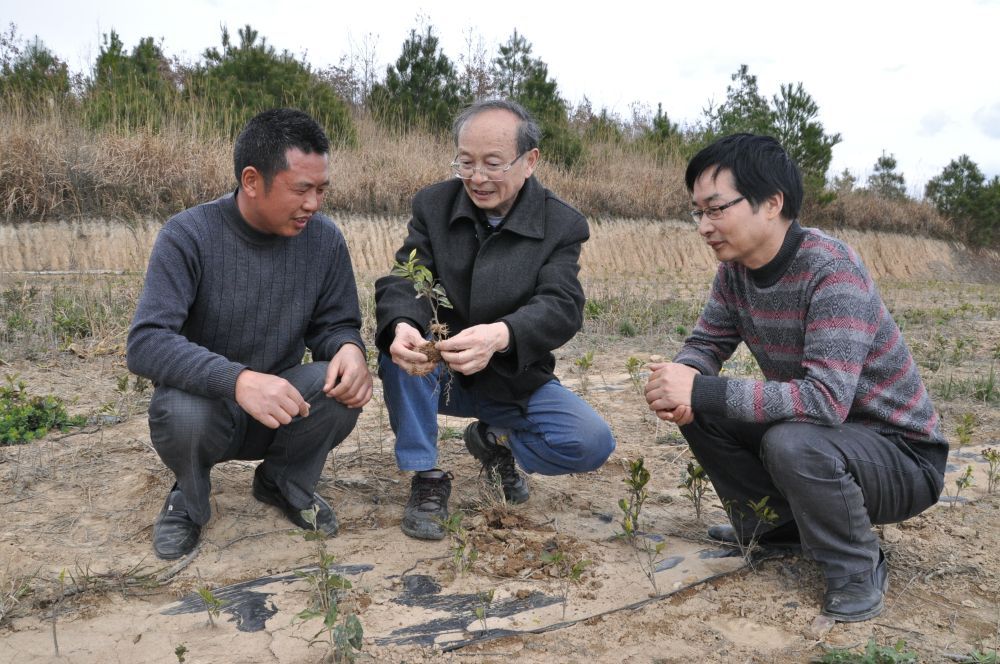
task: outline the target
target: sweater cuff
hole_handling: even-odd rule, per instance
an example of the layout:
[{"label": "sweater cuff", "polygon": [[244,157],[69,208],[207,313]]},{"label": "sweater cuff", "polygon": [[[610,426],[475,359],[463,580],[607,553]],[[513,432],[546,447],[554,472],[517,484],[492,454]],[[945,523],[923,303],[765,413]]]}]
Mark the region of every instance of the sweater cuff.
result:
[{"label": "sweater cuff", "polygon": [[728,377],[696,375],[694,379],[691,398],[692,410],[696,413],[726,416],[726,392]]},{"label": "sweater cuff", "polygon": [[237,378],[247,367],[237,363],[228,363],[212,371],[209,375],[206,388],[208,396],[216,398],[222,398],[235,399],[235,390]]}]

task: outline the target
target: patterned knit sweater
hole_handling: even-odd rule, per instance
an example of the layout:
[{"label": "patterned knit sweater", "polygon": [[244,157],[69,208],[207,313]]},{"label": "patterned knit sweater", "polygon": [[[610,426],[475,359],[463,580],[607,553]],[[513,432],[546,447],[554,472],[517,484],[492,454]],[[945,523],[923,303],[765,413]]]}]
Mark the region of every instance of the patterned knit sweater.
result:
[{"label": "patterned knit sweater", "polygon": [[127,363],[131,372],[201,396],[234,398],[236,379],[244,368],[275,375],[300,363],[307,346],[315,360],[330,360],[345,342],[364,348],[359,332],[361,321],[355,281],[347,246],[339,229],[326,217],[317,213],[301,233],[291,239],[262,233],[249,226],[240,213],[233,194],[174,215],[161,229],[150,257],[145,284],[128,338]]},{"label": "patterned knit sweater", "polygon": [[[693,411],[749,422],[799,421],[831,426],[846,422],[859,423],[886,435],[899,435],[931,452],[937,459],[947,448],[938,419],[911,354],[869,274],[855,252],[843,242],[793,221],[776,258],[755,271],[733,262],[723,262],[719,266],[708,301],[693,332],[674,360],[693,367],[703,374],[695,377],[692,399]],[[766,380],[720,376],[720,369],[741,341],[747,344]]]}]

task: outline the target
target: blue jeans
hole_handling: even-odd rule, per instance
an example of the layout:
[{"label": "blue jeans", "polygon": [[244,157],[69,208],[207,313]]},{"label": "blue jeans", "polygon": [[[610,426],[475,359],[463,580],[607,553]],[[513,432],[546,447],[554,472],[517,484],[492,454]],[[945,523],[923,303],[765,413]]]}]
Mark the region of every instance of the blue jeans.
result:
[{"label": "blue jeans", "polygon": [[[441,364],[427,376],[411,376],[394,364],[389,356],[380,353],[379,367],[390,424],[396,436],[395,453],[399,469],[406,471],[430,470],[437,466],[438,413],[454,416],[476,418],[493,428],[505,429],[514,458],[525,472],[553,475],[593,471],[604,463],[615,448],[615,441],[608,425],[587,403],[556,380],[548,382],[533,393],[525,406],[497,401],[466,390],[448,372],[442,372]],[[443,381],[451,381],[449,391]]]}]

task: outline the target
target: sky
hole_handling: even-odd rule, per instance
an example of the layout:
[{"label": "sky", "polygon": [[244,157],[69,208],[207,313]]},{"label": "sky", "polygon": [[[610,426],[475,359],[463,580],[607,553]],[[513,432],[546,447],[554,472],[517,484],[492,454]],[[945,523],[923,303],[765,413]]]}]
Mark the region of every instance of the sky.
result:
[{"label": "sky", "polygon": [[731,75],[746,63],[765,97],[774,95],[783,83],[801,83],[819,106],[819,118],[828,133],[840,133],[843,141],[834,148],[829,177],[848,168],[863,184],[882,152],[895,156],[911,196],[922,197],[924,183],[961,154],[969,155],[989,177],[1000,173],[1000,0],[843,0],[839,2],[715,0],[708,2],[618,2],[585,8],[583,3],[500,0],[485,3],[445,0],[285,3],[250,0],[173,0],[153,3],[119,0],[0,0],[0,28],[14,23],[21,38],[37,37],[76,71],[90,71],[104,35],[114,29],[129,49],[145,36],[156,37],[167,55],[196,62],[206,47],[218,46],[223,25],[233,34],[248,23],[279,50],[287,49],[317,68],[338,64],[343,56],[373,47],[381,71],[396,59],[411,28],[432,24],[446,55],[457,64],[469,41],[482,39],[490,54],[517,29],[533,45],[533,55],[546,62],[562,96],[574,106],[587,96],[596,112],[603,108],[630,119],[634,103],[654,110],[659,102],[672,120],[683,125],[697,123],[709,102],[723,102]]}]

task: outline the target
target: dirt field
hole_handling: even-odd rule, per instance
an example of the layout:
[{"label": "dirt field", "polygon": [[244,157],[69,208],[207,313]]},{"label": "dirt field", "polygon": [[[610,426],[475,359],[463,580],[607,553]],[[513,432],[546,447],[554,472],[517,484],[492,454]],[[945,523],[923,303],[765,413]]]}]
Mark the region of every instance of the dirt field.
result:
[{"label": "dirt field", "polygon": [[[738,551],[718,547],[704,536],[706,526],[726,518],[711,492],[700,522],[679,485],[690,457],[676,429],[650,417],[625,368],[628,357],[671,356],[693,323],[713,273],[711,256],[677,225],[610,221],[596,226],[583,263],[589,299],[585,331],[558,352],[558,373],[611,423],[619,446],[609,462],[595,473],[565,477],[531,477],[531,501],[509,508],[490,496],[459,437],[467,421],[442,417],[442,466],[455,473],[451,509],[464,511],[463,533],[438,543],[410,540],[398,530],[410,479],[395,469],[393,443],[378,386],[354,433],[331,456],[319,488],[341,517],[341,534],[325,546],[353,588],[342,596],[343,609],[356,613],[365,632],[360,661],[806,662],[821,658],[830,646],[861,651],[872,639],[880,648],[900,642],[922,662],[971,661],[975,653],[996,652],[1000,638],[1000,491],[988,496],[983,448],[1000,448],[1000,398],[990,376],[1000,372],[1000,260],[995,256],[973,256],[945,243],[887,235],[844,233],[868,262],[922,369],[953,446],[943,502],[909,522],[880,528],[891,569],[886,612],[869,623],[816,625],[823,586],[817,565],[798,556],[773,557],[748,565]],[[168,566],[151,555],[151,525],[173,480],[150,447],[144,411],[150,391],[129,381],[117,340],[82,340],[67,351],[0,345],[0,370],[24,381],[33,394],[57,394],[92,423],[29,445],[0,448],[0,662],[177,662],[179,645],[187,662],[316,662],[328,655],[325,642],[310,644],[322,621],[294,619],[311,602],[307,581],[291,573],[318,564],[317,546],[249,494],[254,462],[228,462],[213,470],[213,515],[195,557]],[[641,527],[651,540],[664,542],[655,591],[619,530],[627,461],[642,456],[653,475]],[[401,227],[387,222],[388,236],[367,239],[360,219],[344,225],[366,291]],[[0,291],[31,283],[58,292],[80,282],[73,276],[41,277],[0,273]],[[134,268],[84,260],[75,250],[76,268],[14,262],[6,253],[0,270]],[[587,562],[579,584],[562,582],[552,554]],[[226,602],[212,625],[196,590],[202,586]],[[743,348],[727,367],[735,374],[756,371]],[[460,542],[478,555],[466,570],[454,562]],[[972,423],[969,441],[959,449],[956,429],[963,420]],[[955,480],[971,465],[974,483],[958,492]],[[577,361],[593,352],[593,366],[582,376]]]}]

